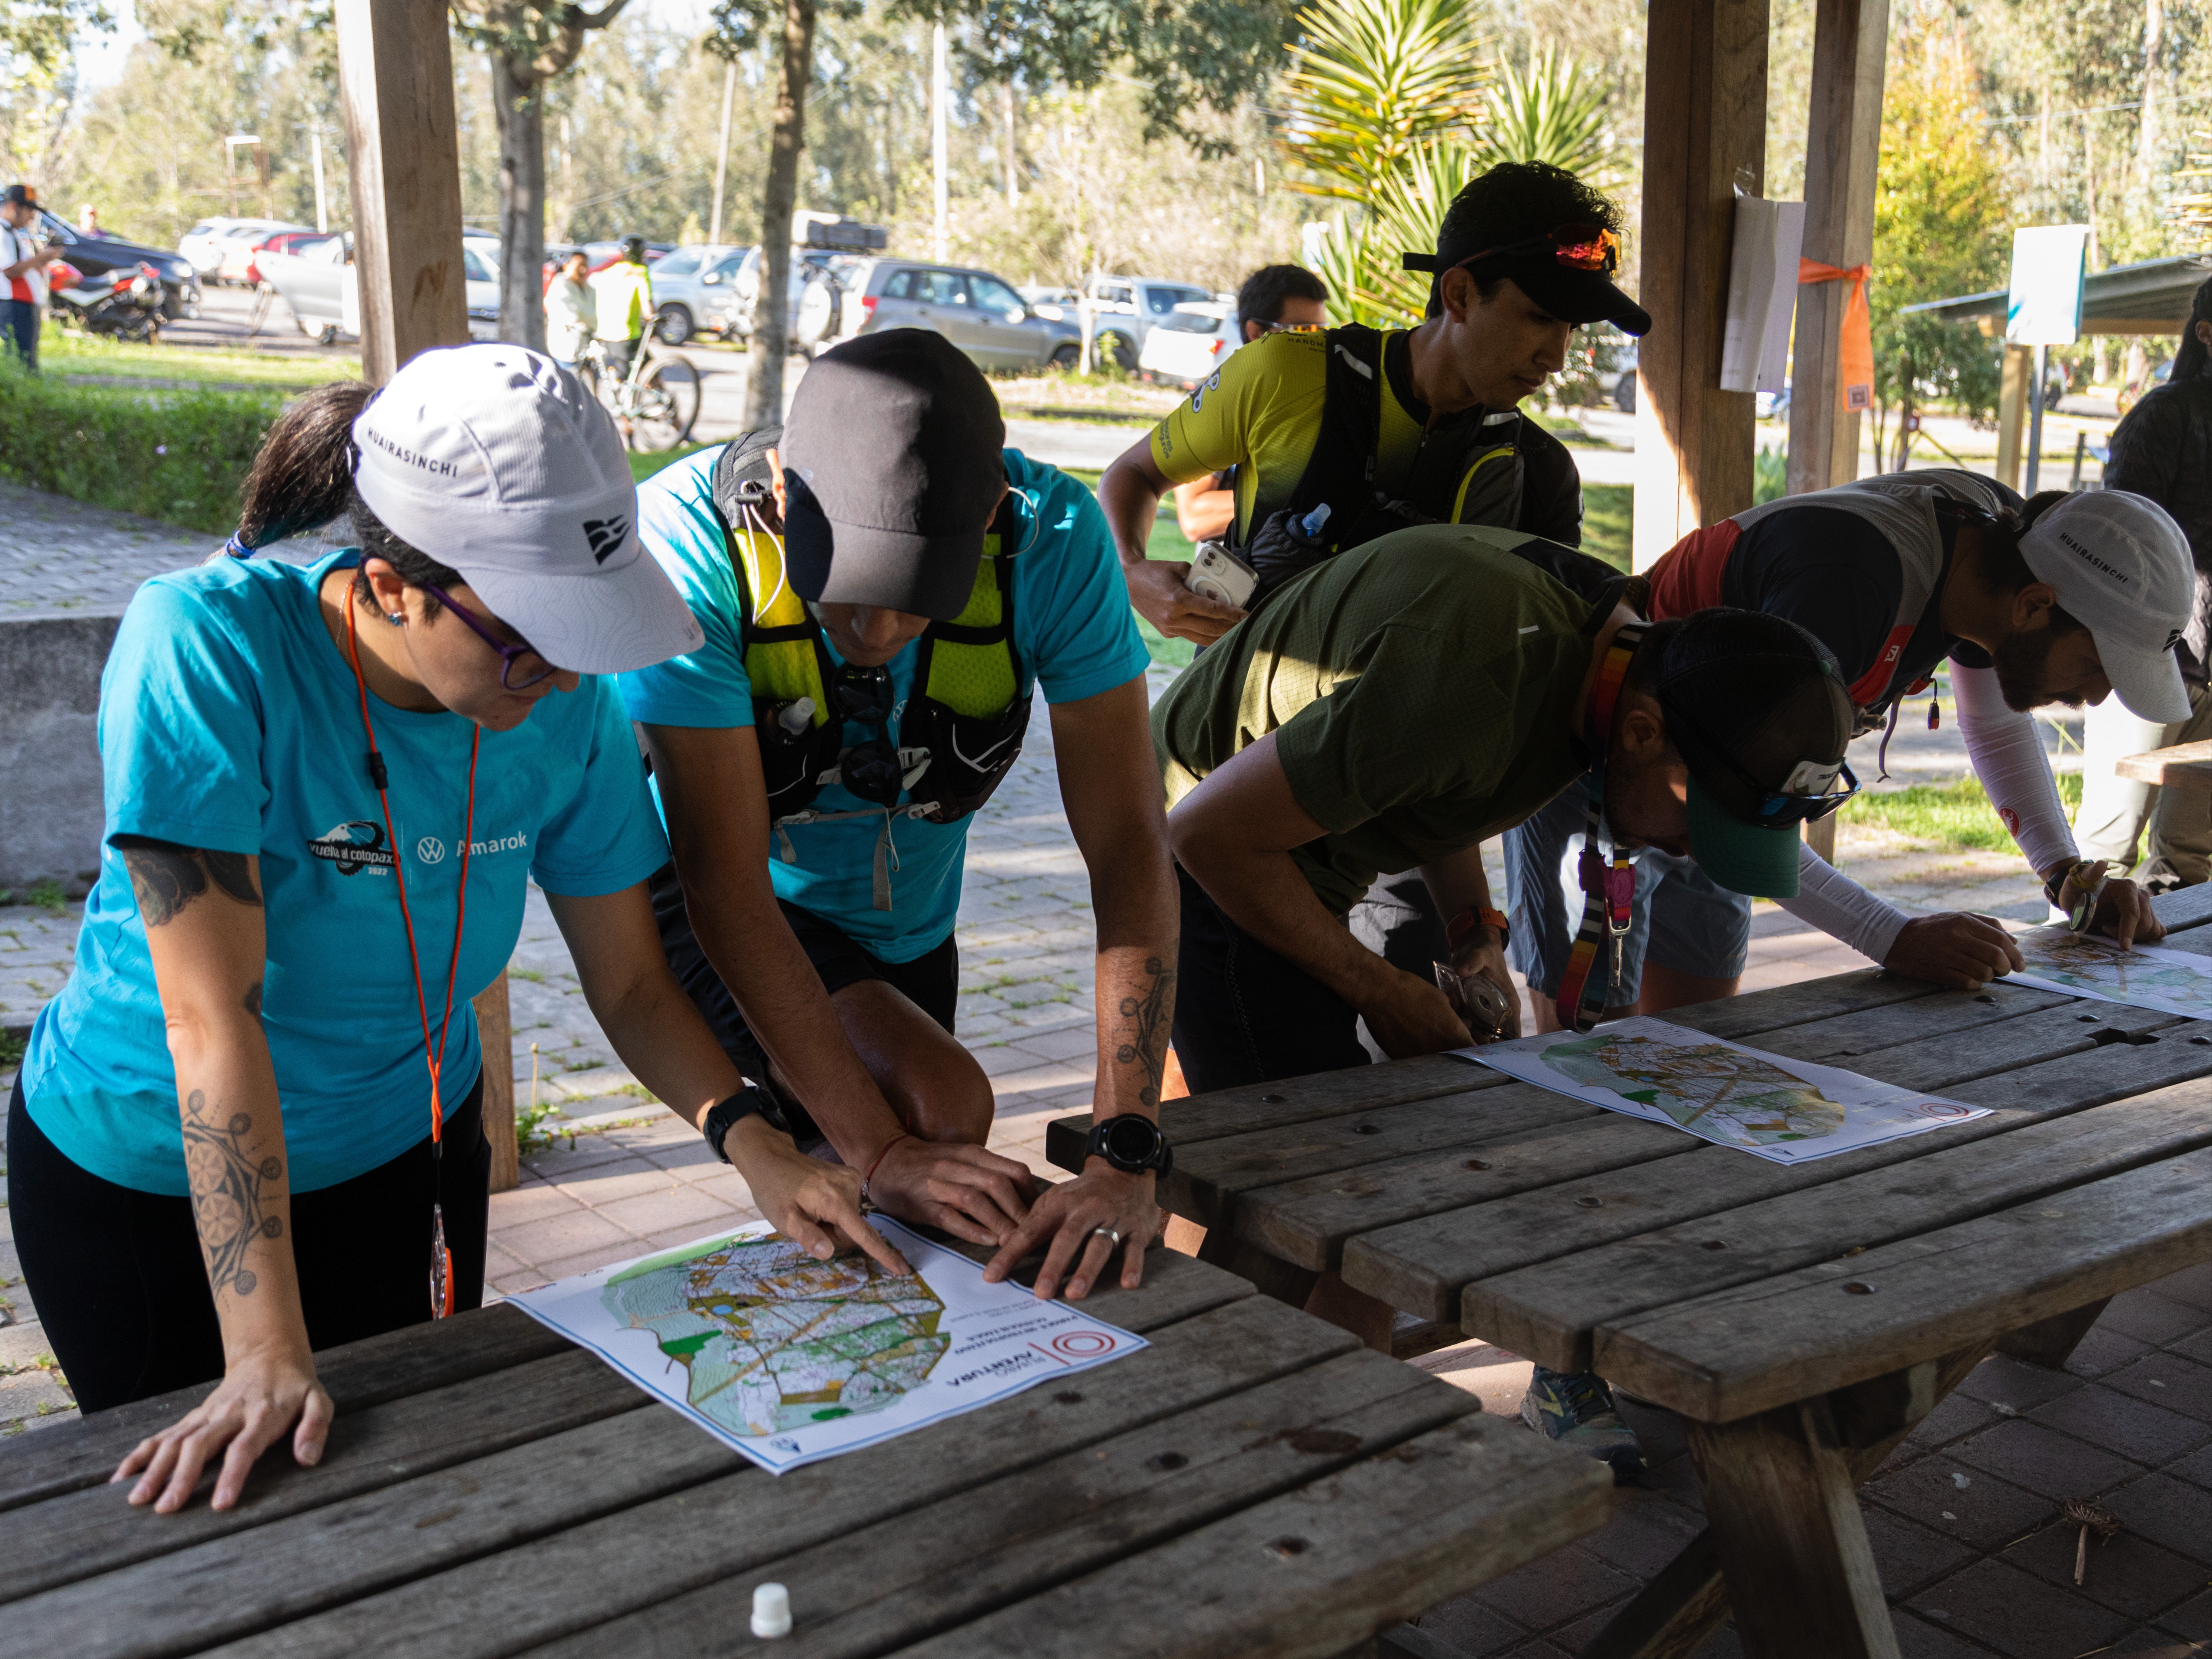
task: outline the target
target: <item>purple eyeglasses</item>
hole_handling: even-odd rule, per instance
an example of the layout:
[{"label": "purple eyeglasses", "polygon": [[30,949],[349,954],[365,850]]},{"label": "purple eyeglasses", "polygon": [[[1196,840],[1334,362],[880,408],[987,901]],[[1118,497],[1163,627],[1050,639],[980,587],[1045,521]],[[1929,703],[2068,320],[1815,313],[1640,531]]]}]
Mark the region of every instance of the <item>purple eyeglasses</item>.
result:
[{"label": "purple eyeglasses", "polygon": [[[435,584],[423,583],[423,589],[435,595],[459,618],[500,655],[501,661],[501,681],[502,687],[511,691],[524,691],[550,678],[558,670],[526,641],[514,644],[505,643],[495,637],[466,610]],[[538,669],[518,683],[510,678],[518,660],[532,657],[539,664]]]}]

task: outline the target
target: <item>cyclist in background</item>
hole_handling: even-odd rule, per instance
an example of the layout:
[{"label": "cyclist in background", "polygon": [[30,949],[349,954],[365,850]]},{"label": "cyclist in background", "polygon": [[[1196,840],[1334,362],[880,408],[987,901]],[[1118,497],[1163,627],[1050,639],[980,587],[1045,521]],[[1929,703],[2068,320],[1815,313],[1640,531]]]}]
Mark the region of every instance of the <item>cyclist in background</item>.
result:
[{"label": "cyclist in background", "polygon": [[589,283],[595,302],[596,333],[611,372],[617,381],[629,379],[646,330],[656,313],[643,238],[632,234],[623,238],[617,258],[592,276]]}]

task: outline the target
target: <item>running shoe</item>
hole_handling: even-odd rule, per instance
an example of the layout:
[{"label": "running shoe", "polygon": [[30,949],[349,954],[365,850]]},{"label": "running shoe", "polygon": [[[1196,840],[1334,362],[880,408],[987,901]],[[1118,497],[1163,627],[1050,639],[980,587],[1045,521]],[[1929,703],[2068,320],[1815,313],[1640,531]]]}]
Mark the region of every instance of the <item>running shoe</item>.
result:
[{"label": "running shoe", "polygon": [[1609,1465],[1618,1486],[1635,1485],[1645,1471],[1645,1461],[1637,1437],[1619,1414],[1607,1384],[1595,1373],[1560,1373],[1536,1365],[1519,1412],[1525,1424],[1548,1437]]}]

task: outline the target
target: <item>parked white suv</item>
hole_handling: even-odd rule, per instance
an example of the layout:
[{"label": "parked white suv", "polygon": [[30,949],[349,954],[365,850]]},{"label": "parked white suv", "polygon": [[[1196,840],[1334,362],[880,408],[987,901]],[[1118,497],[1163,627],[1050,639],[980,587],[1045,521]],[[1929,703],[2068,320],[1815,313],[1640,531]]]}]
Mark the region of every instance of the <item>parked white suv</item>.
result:
[{"label": "parked white suv", "polygon": [[1189,390],[1208,377],[1243,343],[1234,301],[1206,301],[1181,304],[1149,332],[1139,352],[1139,371],[1144,379],[1171,382]]},{"label": "parked white suv", "polygon": [[1095,307],[1095,349],[1100,360],[1133,373],[1139,366],[1141,349],[1150,333],[1182,305],[1211,302],[1218,297],[1208,289],[1189,283],[1154,277],[1103,276],[1093,278],[1085,291]]}]

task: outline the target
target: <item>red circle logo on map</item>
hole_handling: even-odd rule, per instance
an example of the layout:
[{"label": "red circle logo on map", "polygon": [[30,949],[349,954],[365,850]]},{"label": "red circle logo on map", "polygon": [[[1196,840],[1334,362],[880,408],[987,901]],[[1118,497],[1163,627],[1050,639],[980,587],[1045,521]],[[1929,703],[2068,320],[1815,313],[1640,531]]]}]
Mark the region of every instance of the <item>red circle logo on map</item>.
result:
[{"label": "red circle logo on map", "polygon": [[1073,1360],[1085,1360],[1098,1358],[1112,1352],[1116,1345],[1114,1338],[1106,1333],[1095,1331],[1076,1331],[1063,1334],[1052,1339],[1050,1345],[1053,1352],[1063,1358]]}]

